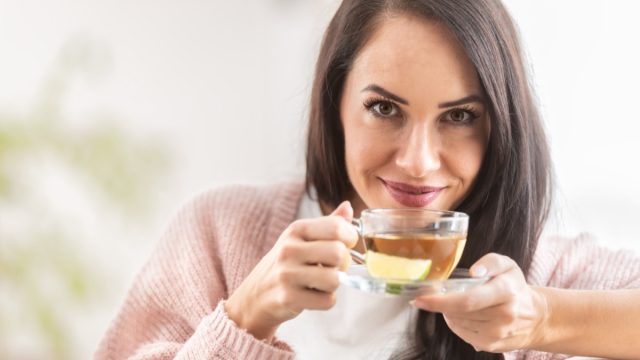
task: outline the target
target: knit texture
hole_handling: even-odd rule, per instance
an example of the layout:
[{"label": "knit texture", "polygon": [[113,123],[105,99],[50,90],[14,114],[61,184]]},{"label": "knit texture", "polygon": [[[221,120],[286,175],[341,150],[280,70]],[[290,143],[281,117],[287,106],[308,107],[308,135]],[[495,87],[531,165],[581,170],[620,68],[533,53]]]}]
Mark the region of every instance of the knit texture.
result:
[{"label": "knit texture", "polygon": [[[227,186],[205,192],[188,202],[178,213],[168,227],[158,246],[134,281],[121,308],[98,347],[95,359],[293,359],[295,355],[289,346],[275,338],[268,341],[258,340],[230,320],[224,310],[223,301],[236,289],[257,263],[272,247],[285,228],[294,220],[304,185],[298,181],[267,186]],[[540,242],[527,281],[533,285],[580,289],[640,288],[640,260],[627,252],[606,250],[598,247],[594,240],[583,234],[575,239],[554,238]],[[567,356],[528,351],[519,351],[505,354],[507,359],[562,359]]]}]

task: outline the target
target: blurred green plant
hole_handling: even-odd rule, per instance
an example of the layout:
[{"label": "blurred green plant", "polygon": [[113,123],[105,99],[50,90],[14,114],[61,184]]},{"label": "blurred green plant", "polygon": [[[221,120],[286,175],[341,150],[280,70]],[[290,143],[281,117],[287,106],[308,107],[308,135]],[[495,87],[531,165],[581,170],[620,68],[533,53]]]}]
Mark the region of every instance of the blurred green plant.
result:
[{"label": "blurred green plant", "polygon": [[[160,185],[158,180],[168,169],[168,155],[163,146],[156,142],[143,142],[133,139],[117,126],[118,119],[104,114],[82,119],[83,129],[72,128],[66,118],[64,104],[74,79],[91,74],[104,60],[88,42],[73,42],[64,48],[31,111],[24,115],[15,115],[0,111],[0,358],[6,359],[14,357],[27,358],[44,354],[50,359],[68,359],[76,357],[66,320],[57,307],[61,296],[77,307],[89,306],[100,294],[103,275],[89,262],[76,244],[81,243],[77,233],[70,228],[76,220],[57,215],[55,209],[42,207],[51,205],[32,197],[42,196],[33,188],[42,184],[41,175],[24,169],[40,166],[43,157],[56,163],[68,175],[76,177],[90,186],[76,190],[86,192],[93,190],[115,208],[114,212],[140,219],[151,205],[153,189]],[[33,352],[38,355],[15,354],[7,339],[19,328],[37,329],[37,339],[27,339],[32,344],[42,343],[43,348]],[[17,227],[15,221],[27,223]],[[95,200],[95,193],[86,196]]]}]

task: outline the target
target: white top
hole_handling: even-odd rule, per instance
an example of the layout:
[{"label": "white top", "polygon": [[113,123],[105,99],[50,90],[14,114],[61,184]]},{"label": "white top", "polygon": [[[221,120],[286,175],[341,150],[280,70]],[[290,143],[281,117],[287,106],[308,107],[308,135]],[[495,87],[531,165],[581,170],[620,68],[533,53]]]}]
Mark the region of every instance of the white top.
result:
[{"label": "white top", "polygon": [[[366,293],[341,284],[336,293],[336,305],[328,311],[305,310],[298,317],[281,324],[276,334],[279,339],[288,343],[295,351],[298,359],[308,360],[313,359],[341,358],[358,359],[388,359],[396,349],[400,349],[415,325],[416,310],[408,304],[407,299],[388,295]],[[313,218],[322,216],[319,204],[305,193],[302,197],[299,207],[297,218]],[[352,268],[359,265],[351,264]]]}]

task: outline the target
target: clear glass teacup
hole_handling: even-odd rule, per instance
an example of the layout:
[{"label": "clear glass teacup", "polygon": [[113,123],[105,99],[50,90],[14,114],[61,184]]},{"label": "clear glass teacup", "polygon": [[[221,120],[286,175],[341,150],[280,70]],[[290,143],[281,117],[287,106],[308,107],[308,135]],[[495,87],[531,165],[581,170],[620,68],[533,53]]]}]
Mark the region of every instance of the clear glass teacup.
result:
[{"label": "clear glass teacup", "polygon": [[467,214],[461,212],[420,209],[367,209],[362,212],[360,218],[352,220],[365,246],[364,254],[351,249],[352,258],[357,262],[364,263],[370,276],[379,279],[396,282],[413,282],[429,280],[446,280],[450,276],[460,260],[466,242],[469,218]]}]

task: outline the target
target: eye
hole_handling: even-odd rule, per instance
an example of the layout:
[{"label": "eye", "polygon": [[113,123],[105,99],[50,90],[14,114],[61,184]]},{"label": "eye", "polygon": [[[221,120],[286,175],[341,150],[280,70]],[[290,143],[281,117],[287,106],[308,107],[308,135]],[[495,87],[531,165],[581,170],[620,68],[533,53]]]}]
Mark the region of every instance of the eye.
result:
[{"label": "eye", "polygon": [[479,116],[479,115],[469,109],[454,109],[445,114],[445,119],[449,122],[458,125],[465,125],[473,123]]},{"label": "eye", "polygon": [[365,107],[368,111],[372,112],[374,116],[383,118],[387,118],[394,117],[399,115],[399,110],[396,104],[387,100],[375,99],[364,103]]},{"label": "eye", "polygon": [[384,116],[393,116],[396,114],[396,110],[395,105],[389,102],[379,102],[378,104],[374,105],[374,110]]}]

